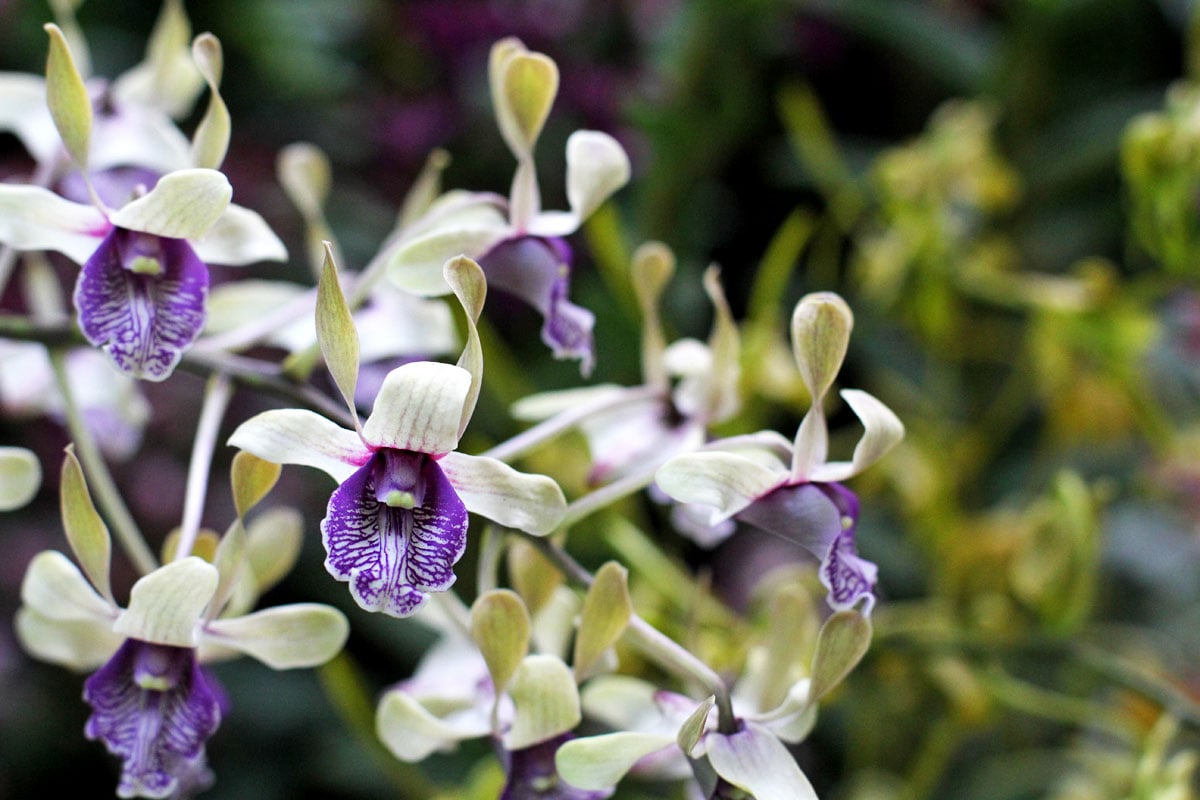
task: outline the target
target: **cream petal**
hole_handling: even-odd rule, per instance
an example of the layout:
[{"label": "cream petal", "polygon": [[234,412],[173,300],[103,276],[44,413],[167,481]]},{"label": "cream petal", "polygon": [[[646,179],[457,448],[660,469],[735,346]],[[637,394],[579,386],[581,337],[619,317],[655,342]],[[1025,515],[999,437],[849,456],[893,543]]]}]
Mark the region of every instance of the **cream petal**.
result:
[{"label": "cream petal", "polygon": [[103,214],[93,206],[73,202],[40,187],[23,185],[0,185],[0,241],[18,250],[51,250],[62,253],[78,263],[83,263],[91,256],[110,227]]},{"label": "cream petal", "polygon": [[713,450],[682,454],[667,461],[656,473],[655,480],[664,492],[678,502],[710,506],[716,509],[710,524],[726,519],[742,510],[785,480],[788,476],[744,455]]},{"label": "cream petal", "polygon": [[244,422],[234,431],[227,444],[252,453],[262,459],[276,463],[301,465],[315,467],[324,471],[340,483],[346,479],[371,456],[371,451],[356,434],[311,411],[298,409],[274,409],[263,412]]},{"label": "cream petal", "polygon": [[0,447],[0,512],[19,508],[27,504],[36,493],[41,483],[41,467],[36,455],[27,449],[19,447]]},{"label": "cream petal", "polygon": [[46,82],[42,77],[30,74],[14,73],[0,73],[0,131],[14,133],[37,162],[46,163],[57,157],[61,144],[46,104]]},{"label": "cream petal", "polygon": [[238,266],[265,261],[283,262],[289,258],[286,247],[261,216],[253,210],[231,203],[202,234],[192,240],[193,249],[205,263],[232,266]]},{"label": "cream petal", "polygon": [[573,232],[614,193],[625,185],[630,177],[630,163],[628,157],[618,142],[608,134],[597,131],[580,130],[573,133],[567,140],[567,194],[570,212],[545,212],[536,216],[527,227],[531,234],[544,236],[564,236]]},{"label": "cream petal", "polygon": [[556,767],[561,778],[570,784],[581,789],[597,791],[613,787],[643,758],[665,748],[675,748],[674,736],[660,734],[628,731],[619,731],[612,733],[570,740],[559,747],[555,757]]},{"label": "cream petal", "polygon": [[341,612],[327,605],[312,603],[300,603],[269,608],[245,616],[217,620],[206,626],[204,633],[206,640],[238,650],[277,670],[318,666],[332,658],[343,648],[349,632],[349,623]]},{"label": "cream petal", "polygon": [[23,604],[45,618],[56,621],[75,621],[96,624],[107,628],[116,617],[117,609],[97,593],[73,562],[64,555],[56,551],[43,551],[34,556],[27,569],[21,586],[21,596]]},{"label": "cream petal", "polygon": [[185,169],[163,175],[149,193],[127,204],[111,215],[110,222],[119,227],[170,238],[200,238],[210,229],[226,209],[232,196],[232,188],[227,178],[219,171],[208,169]]},{"label": "cream petal", "polygon": [[377,397],[371,415],[363,425],[362,438],[373,448],[391,448],[438,455],[452,451],[458,444],[459,426],[471,384],[471,374],[462,368],[444,363],[422,361],[405,364],[391,371],[385,379]]},{"label": "cream petal", "polygon": [[112,632],[111,626],[88,620],[73,620],[51,619],[27,607],[18,610],[15,620],[15,631],[23,649],[35,658],[82,672],[92,670],[106,663],[125,638]]},{"label": "cream petal", "polygon": [[128,607],[113,624],[114,631],[127,637],[150,643],[182,647],[195,647],[197,643],[198,624],[217,588],[219,577],[217,568],[195,555],[165,565],[138,580],[132,588]]},{"label": "cream petal", "polygon": [[577,689],[571,670],[565,663],[555,656],[535,654],[526,657],[515,673],[509,691],[515,706],[512,727],[502,736],[506,750],[519,750],[547,740],[574,728],[582,720]]},{"label": "cream petal", "polygon": [[815,791],[784,744],[766,729],[752,722],[746,722],[743,730],[730,735],[710,733],[705,739],[709,761],[717,773],[728,782],[752,795],[757,800],[818,800]]},{"label": "cream petal", "polygon": [[491,731],[484,715],[461,715],[444,719],[434,715],[409,694],[401,690],[391,690],[384,695],[378,707],[376,717],[376,735],[394,756],[406,762],[419,762],[434,752],[452,750],[459,741],[486,735]]},{"label": "cream petal", "polygon": [[399,288],[421,296],[438,296],[447,294],[451,291],[443,276],[443,266],[448,259],[462,254],[478,258],[511,233],[506,221],[497,214],[493,220],[450,224],[436,227],[421,235],[400,240],[383,251],[377,258],[386,262],[385,271],[390,281]]},{"label": "cream petal", "polygon": [[439,464],[469,510],[507,526],[538,535],[545,535],[555,528],[565,513],[566,502],[561,489],[553,479],[543,475],[522,473],[496,459],[450,452]]}]

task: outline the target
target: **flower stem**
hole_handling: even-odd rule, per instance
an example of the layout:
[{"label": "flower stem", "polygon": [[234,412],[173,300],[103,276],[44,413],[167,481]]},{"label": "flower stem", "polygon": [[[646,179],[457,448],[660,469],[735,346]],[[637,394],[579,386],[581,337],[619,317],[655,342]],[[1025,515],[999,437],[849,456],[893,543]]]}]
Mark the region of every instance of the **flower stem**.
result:
[{"label": "flower stem", "polygon": [[91,491],[105,513],[119,543],[140,573],[148,574],[158,567],[157,560],[121,497],[91,431],[87,426],[76,403],[67,378],[64,352],[52,349],[50,356],[58,390],[62,398],[67,426],[87,475]]},{"label": "flower stem", "polygon": [[217,435],[232,394],[232,384],[228,376],[222,373],[214,373],[207,382],[203,404],[197,426],[189,467],[179,539],[173,560],[179,560],[190,555],[199,531],[202,513]]},{"label": "flower stem", "polygon": [[621,499],[646,487],[654,481],[654,476],[662,462],[660,459],[653,459],[638,470],[618,479],[576,499],[568,505],[559,526],[560,530],[565,529],[594,513]]}]

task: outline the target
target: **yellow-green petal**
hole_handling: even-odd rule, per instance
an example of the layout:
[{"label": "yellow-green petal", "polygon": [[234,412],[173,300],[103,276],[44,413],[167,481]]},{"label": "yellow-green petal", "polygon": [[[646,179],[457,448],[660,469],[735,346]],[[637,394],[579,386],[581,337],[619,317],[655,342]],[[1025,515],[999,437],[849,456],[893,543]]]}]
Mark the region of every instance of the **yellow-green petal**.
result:
[{"label": "yellow-green petal", "polygon": [[60,488],[60,506],[66,538],[85,575],[103,597],[114,603],[110,584],[111,540],[109,532],[93,503],[79,462],[75,456],[72,447],[67,447],[61,471]]},{"label": "yellow-green petal", "polygon": [[86,169],[88,157],[93,115],[91,99],[62,30],[54,23],[47,23],[43,29],[49,34],[50,44],[46,70],[47,84],[47,103],[56,127],[67,151],[81,169]]},{"label": "yellow-green petal", "polygon": [[27,449],[18,447],[0,447],[0,511],[10,511],[26,505],[35,495],[41,484],[41,467],[36,455]]},{"label": "yellow-green petal", "polygon": [[195,647],[198,643],[198,624],[217,588],[219,576],[217,568],[194,555],[165,565],[138,580],[132,588],[128,609],[121,614],[113,625],[113,630],[128,637],[152,643],[183,647]]},{"label": "yellow-green petal", "polygon": [[486,663],[498,696],[503,692],[527,653],[531,632],[531,622],[529,613],[520,597],[514,592],[502,588],[483,593],[472,606],[470,614],[470,628],[471,634]]},{"label": "yellow-green petal", "polygon": [[536,654],[525,658],[514,675],[509,692],[516,707],[512,726],[503,737],[504,747],[509,750],[522,749],[547,740],[574,728],[582,720],[577,689],[570,669],[558,657]]},{"label": "yellow-green petal", "polygon": [[572,660],[576,681],[580,682],[590,675],[605,652],[615,644],[626,628],[633,611],[633,607],[628,588],[628,570],[616,562],[610,560],[599,569],[585,597]]}]

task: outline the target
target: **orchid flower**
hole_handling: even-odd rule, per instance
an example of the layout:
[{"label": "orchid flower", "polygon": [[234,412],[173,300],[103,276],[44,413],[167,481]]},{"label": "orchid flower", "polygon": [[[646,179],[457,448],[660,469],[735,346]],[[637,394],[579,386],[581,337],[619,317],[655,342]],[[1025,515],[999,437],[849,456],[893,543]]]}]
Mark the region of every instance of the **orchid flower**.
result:
[{"label": "orchid flower", "polygon": [[640,247],[633,259],[633,281],[643,313],[642,352],[643,383],[632,388],[611,384],[531,395],[514,404],[513,415],[519,419],[536,420],[548,419],[573,420],[588,441],[593,461],[588,482],[598,485],[625,476],[632,470],[654,469],[672,455],[692,450],[705,443],[708,427],[731,417],[738,410],[739,350],[738,332],[714,268],[705,273],[704,286],[714,307],[714,323],[707,343],[686,337],[666,344],[658,304],[675,267],[672,252],[657,242]]},{"label": "orchid flower", "polygon": [[813,401],[792,443],[772,432],[711,443],[701,450],[673,457],[657,471],[656,480],[662,490],[677,501],[712,507],[709,523],[738,519],[802,545],[820,560],[820,578],[829,591],[828,602],[835,609],[849,609],[862,600],[868,613],[873,605],[877,567],[856,554],[855,529],[859,516],[859,499],[841,482],[865,470],[901,440],[905,429],[895,414],[876,398],[861,390],[844,389],[840,394],[865,428],[850,461],[827,461],[828,433],[823,404],[845,356],[854,317],[843,300],[830,292],[807,295],[796,306],[791,325],[794,356]]},{"label": "orchid flower", "polygon": [[[159,382],[169,376],[202,329],[209,281],[207,262],[234,265],[287,257],[283,245],[258,214],[230,203],[232,188],[223,174],[211,168],[178,169],[162,176],[152,187],[142,186],[117,209],[110,209],[88,177],[93,125],[92,103],[60,30],[47,25],[51,40],[46,100],[64,146],[80,169],[92,203],[76,203],[37,185],[0,185],[0,241],[18,250],[57,250],[83,266],[73,294],[80,327],[88,342],[104,350],[119,369],[136,377]],[[227,117],[225,127],[201,124],[192,147],[198,162],[220,164],[228,138]],[[215,97],[220,58],[219,46],[211,36],[194,46]]]},{"label": "orchid flower", "polygon": [[[454,452],[474,409],[482,374],[482,358],[475,321],[483,304],[484,284],[478,266],[464,258],[446,264],[447,275],[468,315],[468,345],[458,365],[421,361],[401,365],[386,375],[368,420],[352,432],[308,410],[269,409],[238,426],[228,443],[270,461],[319,467],[338,482],[321,525],[327,571],[338,580],[348,582],[351,595],[362,608],[399,617],[413,615],[433,593],[448,590],[455,580],[453,567],[465,550],[469,510],[510,527],[541,535],[551,532],[563,515],[566,503],[560,488],[550,477],[520,473],[499,460]],[[339,291],[338,340],[354,344],[327,361],[345,398],[354,398],[359,352],[352,322]],[[324,284],[335,288],[337,280],[330,270]],[[318,331],[326,307],[318,300]]]},{"label": "orchid flower", "polygon": [[461,252],[479,261],[491,287],[514,295],[537,309],[543,316],[542,338],[557,358],[578,358],[586,375],[593,362],[592,330],[595,316],[567,300],[573,255],[564,238],[577,230],[588,217],[630,179],[630,160],[616,140],[603,132],[580,130],[570,135],[566,146],[568,211],[543,211],[532,153],[558,89],[558,71],[553,61],[543,54],[529,51],[518,39],[507,38],[492,47],[489,64],[490,87],[501,133],[518,162],[508,201],[489,193],[449,192],[431,204],[424,215],[399,229],[374,260],[383,263],[391,279],[400,287],[420,295],[445,295],[447,288],[440,275],[444,260]]},{"label": "orchid flower", "polygon": [[[489,735],[496,742],[508,777],[499,800],[541,797],[562,800],[601,800],[612,795],[611,788],[581,789],[560,779],[555,766],[555,754],[582,719],[575,672],[557,654],[528,652],[533,626],[525,603],[511,590],[493,590],[480,596],[472,608],[468,625],[470,636],[443,621],[441,639],[425,654],[412,677],[393,686],[382,697],[377,709],[376,731],[383,744],[399,759],[415,763],[435,752],[451,751],[464,741]],[[607,621],[585,613],[579,629],[582,637],[601,635],[608,643],[612,634],[600,633]]]},{"label": "orchid flower", "polygon": [[117,793],[120,797],[174,797],[202,787],[211,780],[205,762],[205,741],[215,732],[228,705],[221,687],[199,662],[247,654],[275,669],[310,667],[323,663],[338,653],[348,636],[348,623],[339,610],[311,602],[279,606],[236,617],[230,601],[239,585],[244,583],[242,554],[253,549],[236,523],[218,549],[217,566],[193,555],[177,559],[142,577],[133,585],[126,608],[116,603],[109,578],[111,545],[107,531],[87,496],[77,464],[68,459],[63,480],[64,521],[71,547],[83,570],[59,551],[42,551],[31,560],[23,580],[16,629],[21,644],[32,656],[76,670],[97,670],[85,681],[84,697],[93,710],[84,730],[88,738],[99,740],[124,762]]}]

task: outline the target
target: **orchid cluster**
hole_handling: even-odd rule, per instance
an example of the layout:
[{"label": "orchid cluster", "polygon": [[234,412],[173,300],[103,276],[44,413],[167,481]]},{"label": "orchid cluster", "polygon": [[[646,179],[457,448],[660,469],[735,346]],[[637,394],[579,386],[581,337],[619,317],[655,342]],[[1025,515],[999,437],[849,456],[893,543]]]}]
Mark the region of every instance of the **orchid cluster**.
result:
[{"label": "orchid cluster", "polygon": [[[541,338],[555,359],[576,359],[585,378],[595,363],[594,314],[570,300],[574,232],[632,177],[626,151],[609,134],[581,129],[566,139],[566,210],[543,210],[534,152],[559,87],[556,63],[509,37],[492,47],[487,76],[500,132],[517,163],[509,195],[440,188],[446,154],[435,153],[404,201],[396,226],[361,270],[348,269],[324,212],[331,167],[314,145],[294,144],[279,156],[279,179],[307,226],[309,266],[292,280],[245,279],[214,284],[209,268],[288,260],[287,250],[260,214],[231,202],[236,190],[221,169],[233,128],[219,90],[223,69],[220,42],[209,33],[193,37],[179,0],[167,0],[142,64],[111,82],[88,76],[86,48],[70,18],[49,25],[46,76],[0,75],[0,127],[18,136],[36,166],[29,181],[0,184],[0,277],[21,274],[26,326],[9,325],[0,348],[0,399],[12,413],[49,415],[65,424],[71,439],[58,480],[67,550],[39,552],[27,566],[15,630],[30,656],[90,674],[81,691],[92,712],[83,731],[120,759],[119,797],[189,798],[213,783],[205,745],[236,706],[207,665],[244,653],[277,670],[320,666],[343,650],[355,614],[381,614],[390,625],[425,625],[437,636],[413,674],[381,692],[375,718],[378,739],[395,758],[414,763],[476,737],[492,741],[505,776],[499,797],[590,800],[612,796],[626,776],[684,786],[691,797],[787,800],[817,796],[791,750],[815,727],[819,706],[857,664],[869,646],[879,570],[856,549],[860,500],[846,484],[900,442],[905,428],[884,402],[859,389],[839,392],[864,429],[848,460],[831,459],[832,390],[848,350],[854,315],[839,295],[821,291],[799,299],[791,319],[791,348],[809,405],[792,440],[770,430],[717,435],[737,425],[742,404],[740,332],[715,267],[702,278],[714,319],[709,339],[669,338],[659,305],[676,268],[668,246],[650,242],[634,253],[630,274],[642,320],[642,383],[594,385],[526,396],[510,412],[531,427],[478,453],[466,452],[477,404],[489,398],[481,319],[496,291],[521,299],[542,314]],[[643,491],[683,535],[711,549],[745,523],[795,544],[826,591],[827,609],[810,601],[810,584],[794,573],[774,591],[789,611],[772,618],[770,636],[732,644],[745,655],[728,676],[638,614],[628,568],[613,560],[590,572],[566,548],[579,522]],[[178,526],[152,549],[115,487],[106,463],[136,452],[149,410],[140,382],[169,382],[180,369],[208,375]],[[239,421],[228,437],[235,516],[220,535],[202,526],[220,431],[238,389],[290,401]],[[320,536],[328,575],[348,588],[346,609],[306,602],[254,607],[291,570],[304,536]],[[332,479],[322,521],[311,526],[285,505],[258,512],[284,465],[312,466]],[[549,442],[582,432],[588,461],[583,491],[544,473],[519,469]],[[30,502],[42,480],[39,459],[24,448],[0,447],[0,506],[8,511]],[[479,566],[471,603],[458,592],[459,561],[474,548]],[[68,308],[51,263],[61,255],[80,266]],[[139,576],[125,588],[110,576],[113,536]],[[206,87],[209,102],[189,138],[178,126]]]}]

